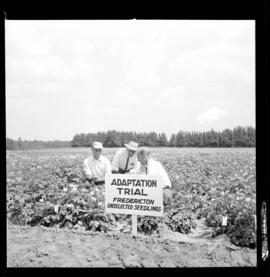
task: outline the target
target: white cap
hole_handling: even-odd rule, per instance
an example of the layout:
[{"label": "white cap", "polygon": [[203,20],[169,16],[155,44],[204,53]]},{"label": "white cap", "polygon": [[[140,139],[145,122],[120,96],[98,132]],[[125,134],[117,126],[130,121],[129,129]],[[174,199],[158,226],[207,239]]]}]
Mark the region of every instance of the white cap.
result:
[{"label": "white cap", "polygon": [[103,148],[102,143],[101,143],[97,141],[96,141],[92,143],[92,147],[96,149],[102,149]]}]

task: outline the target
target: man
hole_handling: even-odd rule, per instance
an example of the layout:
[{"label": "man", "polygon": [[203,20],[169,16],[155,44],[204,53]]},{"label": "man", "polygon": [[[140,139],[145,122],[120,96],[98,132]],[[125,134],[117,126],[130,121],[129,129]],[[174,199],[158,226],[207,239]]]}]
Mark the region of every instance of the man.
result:
[{"label": "man", "polygon": [[86,177],[91,184],[94,185],[104,184],[105,182],[105,176],[106,172],[111,174],[111,165],[109,159],[101,155],[102,153],[103,147],[101,142],[95,141],[92,145],[92,156],[84,160],[84,172]]},{"label": "man", "polygon": [[116,153],[113,158],[112,165],[112,173],[115,174],[115,173],[119,174],[132,173],[136,173],[139,169],[140,164],[139,164],[136,153],[138,148],[138,143],[136,143],[130,140],[129,144],[125,144],[126,148],[123,148],[116,152]]},{"label": "man", "polygon": [[163,189],[163,201],[164,205],[168,205],[171,201],[172,197],[172,194],[170,189],[171,187],[171,183],[169,178],[161,163],[155,160],[151,157],[151,153],[150,150],[146,147],[140,147],[137,153],[138,159],[140,163],[140,169],[138,173],[143,174],[154,175],[159,176],[162,181]]}]

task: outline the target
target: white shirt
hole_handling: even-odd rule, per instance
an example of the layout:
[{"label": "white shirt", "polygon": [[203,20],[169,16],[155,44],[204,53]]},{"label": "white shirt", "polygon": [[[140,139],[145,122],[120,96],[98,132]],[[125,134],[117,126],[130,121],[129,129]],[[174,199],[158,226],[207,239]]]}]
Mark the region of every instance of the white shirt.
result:
[{"label": "white shirt", "polygon": [[[161,163],[151,158],[148,161],[147,166],[140,165],[140,169],[139,173],[141,174],[154,175],[160,177],[160,178],[162,181],[163,188],[164,187],[171,187],[171,183],[167,173],[166,172]],[[147,169],[147,174],[146,171],[146,167]]]},{"label": "white shirt", "polygon": [[99,156],[101,157],[97,160],[92,156],[90,157],[85,159],[83,164],[84,166],[83,168],[85,173],[88,178],[94,178],[92,177],[101,178],[105,177],[106,172],[107,173],[111,173],[111,165],[109,159],[103,156]]},{"label": "white shirt", "polygon": [[[124,170],[125,169],[128,156],[128,150],[125,148],[121,148],[123,149],[118,150],[114,156],[113,158],[112,165],[112,170],[114,170],[118,171],[119,169],[120,168]],[[129,173],[134,173],[138,171],[139,170],[140,164],[137,159],[137,155],[136,153],[131,157],[129,157],[129,161],[128,163],[127,170],[131,169],[130,170]]]}]

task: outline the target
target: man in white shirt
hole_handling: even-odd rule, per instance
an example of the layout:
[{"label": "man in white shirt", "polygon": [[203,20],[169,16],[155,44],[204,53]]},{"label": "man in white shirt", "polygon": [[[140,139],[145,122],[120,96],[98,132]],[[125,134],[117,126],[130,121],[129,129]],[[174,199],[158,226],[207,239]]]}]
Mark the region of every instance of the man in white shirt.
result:
[{"label": "man in white shirt", "polygon": [[171,201],[172,197],[171,188],[171,183],[169,178],[166,172],[161,163],[155,160],[151,157],[151,153],[149,149],[146,147],[140,147],[137,153],[138,159],[140,163],[140,169],[138,172],[139,174],[154,175],[159,176],[162,181],[163,189],[163,199],[164,205],[168,205]]},{"label": "man in white shirt", "polygon": [[105,176],[106,172],[111,174],[111,165],[109,159],[101,155],[102,153],[103,147],[101,143],[96,141],[97,142],[93,142],[92,147],[92,156],[85,159],[83,165],[85,166],[83,167],[85,175],[89,182],[93,185],[104,184],[105,180]]},{"label": "man in white shirt", "polygon": [[113,158],[112,165],[112,173],[122,174],[129,173],[136,173],[139,169],[140,164],[139,164],[136,153],[138,148],[138,143],[136,143],[130,140],[129,144],[125,144],[126,148],[123,148],[116,152],[116,153]]}]

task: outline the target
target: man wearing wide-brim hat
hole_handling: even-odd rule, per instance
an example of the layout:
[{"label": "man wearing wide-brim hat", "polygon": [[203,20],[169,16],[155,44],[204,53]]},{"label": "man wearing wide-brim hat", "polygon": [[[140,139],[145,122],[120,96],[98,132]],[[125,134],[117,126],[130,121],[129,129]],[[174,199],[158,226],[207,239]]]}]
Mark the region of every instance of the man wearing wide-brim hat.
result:
[{"label": "man wearing wide-brim hat", "polygon": [[140,167],[140,163],[138,161],[136,152],[137,152],[138,147],[138,143],[131,141],[127,144],[124,144],[126,148],[123,148],[117,151],[113,158],[112,165],[112,173],[124,174],[127,173],[136,173]]},{"label": "man wearing wide-brim hat", "polygon": [[107,173],[111,173],[111,166],[110,162],[108,158],[102,155],[103,146],[101,142],[96,141],[92,143],[92,156],[89,157],[85,159],[83,164],[84,166],[84,171],[85,175],[89,182],[93,185],[104,184],[105,174]]}]

